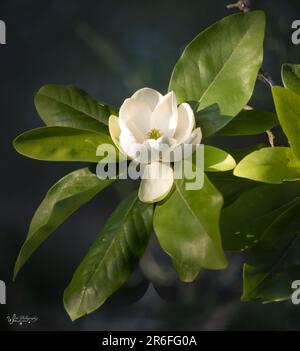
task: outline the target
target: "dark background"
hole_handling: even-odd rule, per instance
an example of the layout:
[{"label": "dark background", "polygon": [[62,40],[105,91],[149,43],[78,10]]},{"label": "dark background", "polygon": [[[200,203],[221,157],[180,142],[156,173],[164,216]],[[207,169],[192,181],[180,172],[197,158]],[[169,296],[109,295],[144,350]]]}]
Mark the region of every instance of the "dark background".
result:
[{"label": "dark background", "polygon": [[[32,215],[50,186],[69,171],[79,167],[75,164],[41,162],[23,158],[12,149],[11,140],[23,131],[42,125],[33,105],[34,93],[46,83],[73,84],[83,89],[99,100],[117,106],[137,89],[146,86],[166,92],[171,71],[183,48],[193,37],[210,24],[232,12],[227,10],[225,5],[230,1],[198,0],[105,1],[87,0],[75,1],[1,0],[0,17],[7,24],[7,45],[0,45],[1,196],[0,277],[7,285],[7,305],[0,305],[0,330],[153,330],[286,329],[300,329],[300,306],[294,306],[289,302],[265,305],[254,303],[242,304],[239,300],[242,287],[241,256],[229,254],[230,264],[228,270],[219,272],[202,272],[194,284],[181,284],[170,267],[168,257],[162,253],[154,239],[141,265],[128,284],[99,310],[90,315],[72,323],[64,310],[62,300],[63,291],[75,270],[107,218],[122,198],[134,188],[135,184],[122,182],[107,189],[67,220],[37,251],[23,269],[15,283],[12,282],[13,265],[26,234]],[[265,9],[267,20],[264,67],[280,85],[280,65],[285,62],[300,63],[300,47],[291,43],[291,22],[300,18],[300,5],[298,0],[253,0],[253,8]],[[259,81],[251,105],[272,111],[273,107],[270,91]],[[15,313],[39,317],[38,322],[31,326],[10,326],[5,318]],[[232,143],[241,145],[253,142],[253,138],[227,140],[217,140],[226,148]]]}]

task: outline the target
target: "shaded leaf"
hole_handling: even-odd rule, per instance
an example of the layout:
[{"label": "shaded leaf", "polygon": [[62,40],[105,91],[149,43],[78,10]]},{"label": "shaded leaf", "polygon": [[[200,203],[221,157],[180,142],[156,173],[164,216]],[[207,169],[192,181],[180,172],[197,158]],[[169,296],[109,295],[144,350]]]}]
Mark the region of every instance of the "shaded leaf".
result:
[{"label": "shaded leaf", "polygon": [[300,210],[299,202],[294,206],[289,208],[277,218],[275,222],[266,229],[260,241],[249,253],[247,262],[244,266],[244,285],[242,301],[257,300],[267,302],[272,302],[286,300],[291,298],[292,290],[291,286],[293,281],[299,279],[300,259],[299,253],[300,247],[300,219],[299,214]]},{"label": "shaded leaf", "polygon": [[202,268],[213,269],[222,269],[227,267],[227,261],[222,249],[219,227],[219,218],[223,200],[221,195],[205,175],[203,188],[196,190],[186,190],[186,180],[175,180],[175,189],[167,200],[158,204],[155,209],[153,226],[161,246],[166,253],[172,257],[173,263],[182,281],[190,282],[194,280]]},{"label": "shaded leaf", "polygon": [[101,232],[83,260],[75,272],[71,282],[64,292],[64,305],[72,321],[84,315],[91,313],[101,306],[106,300],[110,296],[123,285],[130,276],[140,258],[144,252],[149,240],[152,228],[152,222],[153,206],[148,204],[141,203],[138,199],[136,194],[132,194],[127,200],[123,201],[109,219]]},{"label": "shaded leaf", "polygon": [[107,186],[113,182],[113,180],[101,180],[88,168],[83,168],[70,173],[60,180],[50,188],[42,202],[36,211],[34,216],[31,222],[27,238],[21,249],[15,265],[14,274],[14,278],[33,253],[49,236],[57,228],[80,207],[91,200],[93,197]]},{"label": "shaded leaf", "polygon": [[270,112],[251,110],[243,110],[234,118],[223,128],[218,132],[218,135],[230,136],[247,135],[254,135],[263,133],[268,130],[273,128],[279,124],[276,114]]},{"label": "shaded leaf", "polygon": [[224,209],[221,214],[221,229],[224,248],[227,250],[248,250],[259,241],[264,230],[274,222],[283,213],[288,209],[300,203],[300,191],[299,182],[288,182],[278,185],[259,185],[254,188],[245,191],[229,206]]},{"label": "shaded leaf", "polygon": [[199,111],[194,111],[195,116],[196,126],[201,128],[203,138],[205,138],[215,134],[225,126],[232,120],[232,117],[223,115],[221,115],[220,110],[218,104],[214,104]]}]

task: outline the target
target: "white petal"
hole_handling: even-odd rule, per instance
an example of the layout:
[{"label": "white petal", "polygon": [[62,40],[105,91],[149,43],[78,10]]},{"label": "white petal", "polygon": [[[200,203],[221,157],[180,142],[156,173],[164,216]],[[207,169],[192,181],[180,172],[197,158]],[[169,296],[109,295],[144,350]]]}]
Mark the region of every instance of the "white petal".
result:
[{"label": "white petal", "polygon": [[202,139],[202,132],[200,127],[199,127],[195,129],[190,136],[190,137],[185,140],[185,144],[194,144],[192,145],[200,144]]},{"label": "white petal", "polygon": [[142,143],[147,137],[147,135],[150,130],[150,124],[151,112],[150,108],[146,103],[136,99],[130,98],[125,100],[120,109],[119,116],[119,122],[121,130],[126,129],[130,130],[137,140]]},{"label": "white petal", "polygon": [[176,162],[177,162],[184,158],[188,158],[199,146],[202,138],[202,133],[200,128],[196,128],[192,133],[188,139],[186,139],[184,143],[177,146],[173,148],[173,152],[172,154],[171,161]]},{"label": "white petal", "polygon": [[152,112],[163,97],[159,92],[153,89],[149,88],[142,88],[133,94],[132,97],[145,103],[149,106]]},{"label": "white petal", "polygon": [[[154,162],[147,165],[145,168],[142,181],[141,182],[138,195],[140,200],[147,203],[152,203],[160,201],[166,197],[170,191],[172,187],[174,178],[173,171],[172,167],[168,164],[163,163],[159,162]],[[150,179],[144,179],[148,177]]]},{"label": "white petal", "polygon": [[170,92],[162,98],[162,99],[156,107],[152,114],[151,119],[151,129],[156,129],[160,130],[163,135],[169,137],[173,137],[177,124],[177,106],[176,97],[174,92]]},{"label": "white petal", "polygon": [[118,148],[119,148],[119,139],[121,132],[121,130],[119,124],[119,118],[116,116],[112,115],[109,117],[108,124],[110,135],[113,141]]},{"label": "white petal", "polygon": [[139,143],[135,137],[129,130],[125,129],[123,131],[122,129],[119,139],[119,143],[121,151],[127,155],[132,159],[138,159],[140,154],[143,147],[143,145]]},{"label": "white petal", "polygon": [[178,108],[178,117],[177,126],[174,135],[174,139],[176,139],[178,144],[185,142],[185,141],[191,134],[195,124],[194,112],[193,111],[189,104],[185,103],[182,103]]},{"label": "white petal", "polygon": [[108,124],[110,135],[114,143],[117,147],[119,151],[119,161],[125,159],[126,159],[126,154],[125,152],[120,145],[120,140],[119,142],[121,131],[119,124],[119,119],[117,116],[111,115],[109,118]]}]

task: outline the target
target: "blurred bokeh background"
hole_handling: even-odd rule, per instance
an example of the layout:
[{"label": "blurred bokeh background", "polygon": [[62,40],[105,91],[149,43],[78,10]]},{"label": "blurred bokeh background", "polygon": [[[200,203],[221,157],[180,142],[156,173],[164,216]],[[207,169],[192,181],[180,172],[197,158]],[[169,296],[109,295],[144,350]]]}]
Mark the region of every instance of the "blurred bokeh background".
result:
[{"label": "blurred bokeh background", "polygon": [[[72,323],[63,308],[62,297],[64,289],[71,279],[72,274],[113,209],[136,185],[130,182],[123,182],[106,189],[90,203],[78,211],[52,235],[33,256],[20,274],[15,283],[12,282],[13,265],[26,234],[32,215],[50,186],[69,171],[78,168],[77,164],[41,162],[23,158],[12,149],[11,142],[20,132],[42,125],[33,105],[34,93],[46,83],[72,84],[85,90],[96,99],[117,106],[137,89],[146,86],[166,92],[172,68],[187,43],[203,29],[217,20],[233,12],[226,9],[229,0],[129,0],[87,0],[67,1],[10,0],[1,3],[0,18],[7,24],[7,45],[0,45],[1,184],[0,279],[7,283],[7,305],[0,305],[0,330],[199,330],[300,329],[300,306],[294,306],[289,302],[265,305],[258,303],[242,304],[239,300],[242,288],[242,257],[238,254],[229,254],[230,265],[226,271],[203,271],[192,285],[180,283],[170,266],[169,258],[162,253],[154,238],[139,268],[125,287],[108,301],[103,308],[88,316]],[[298,0],[252,0],[253,7],[265,10],[267,16],[264,67],[280,85],[280,65],[285,62],[300,63],[300,47],[291,43],[291,22],[300,17],[300,5]],[[270,91],[259,81],[250,105],[272,111],[273,107]],[[38,322],[30,326],[9,326],[6,317],[15,314],[38,316]],[[243,139],[223,138],[216,141],[226,149],[233,145],[248,145],[255,140],[249,137]]]}]

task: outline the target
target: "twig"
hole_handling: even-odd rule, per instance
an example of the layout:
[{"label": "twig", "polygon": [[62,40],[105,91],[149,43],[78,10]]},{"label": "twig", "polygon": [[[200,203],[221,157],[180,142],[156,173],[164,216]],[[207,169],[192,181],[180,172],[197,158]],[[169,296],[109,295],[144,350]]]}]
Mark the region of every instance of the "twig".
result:
[{"label": "twig", "polygon": [[263,82],[268,86],[271,88],[275,85],[275,84],[272,78],[267,72],[262,69],[261,68],[258,74],[258,79]]},{"label": "twig", "polygon": [[[262,69],[261,68],[259,72],[257,78],[264,83],[270,88],[272,89],[272,88],[275,84],[272,78],[267,72]],[[270,146],[273,147],[275,146],[275,136],[272,131],[273,130],[267,130],[266,133],[267,134]]]},{"label": "twig", "polygon": [[249,0],[240,1],[242,0],[235,2],[237,3],[229,4],[227,5],[227,9],[230,9],[237,8],[241,11],[243,12],[247,12],[250,11],[251,5],[251,1]]},{"label": "twig", "polygon": [[275,146],[275,136],[271,130],[267,130],[266,133],[267,134],[270,146],[273,147]]}]

